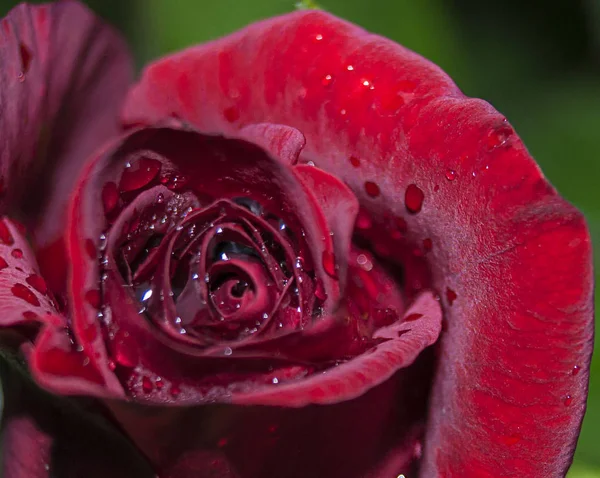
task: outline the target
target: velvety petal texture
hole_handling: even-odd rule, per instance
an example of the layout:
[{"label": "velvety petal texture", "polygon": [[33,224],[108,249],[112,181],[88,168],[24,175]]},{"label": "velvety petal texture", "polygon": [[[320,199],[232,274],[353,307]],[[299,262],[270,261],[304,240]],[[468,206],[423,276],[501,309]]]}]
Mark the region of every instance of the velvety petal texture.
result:
[{"label": "velvety petal texture", "polygon": [[117,115],[132,76],[131,62],[125,44],[117,34],[79,2],[67,0],[38,6],[22,4],[12,10],[2,21],[0,32],[0,125],[2,136],[0,142],[0,204],[3,212],[19,218],[33,231],[37,245],[46,249],[42,266],[50,282],[61,284],[65,276],[62,247],[58,242],[64,233],[65,221],[64,210],[75,181],[87,157],[118,131]]},{"label": "velvety petal texture", "polygon": [[504,476],[562,476],[570,465],[585,407],[593,331],[591,239],[581,214],[560,198],[548,183],[505,118],[484,101],[464,97],[448,77],[434,65],[402,47],[319,11],[300,12],[259,23],[228,37],[172,55],[149,66],[129,97],[123,116],[126,124],[152,124],[175,116],[201,131],[234,136],[251,124],[277,123],[300,130],[307,141],[299,163],[314,164],[347,183],[362,205],[356,224],[359,242],[390,263],[403,266],[407,298],[430,286],[440,293],[445,323],[440,345],[419,476],[498,476],[499,469]]}]

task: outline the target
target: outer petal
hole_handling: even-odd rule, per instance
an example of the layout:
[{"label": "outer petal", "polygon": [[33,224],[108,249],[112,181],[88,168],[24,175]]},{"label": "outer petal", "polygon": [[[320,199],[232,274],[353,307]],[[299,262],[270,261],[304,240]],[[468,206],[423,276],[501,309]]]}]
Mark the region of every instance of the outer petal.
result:
[{"label": "outer petal", "polygon": [[[73,0],[38,6],[23,4],[12,10],[2,21],[0,32],[0,127],[2,135],[0,142],[0,174],[3,196],[0,202],[2,209],[26,218],[29,226],[35,226],[35,238],[40,246],[47,246],[61,235],[64,228],[63,220],[66,202],[85,159],[100,145],[118,131],[117,114],[131,78],[130,60],[123,42],[112,29],[106,26],[85,7]],[[50,273],[58,278],[64,270],[48,255]]]},{"label": "outer petal", "polygon": [[565,473],[571,461],[585,407],[593,328],[591,248],[588,230],[580,213],[558,197],[503,117],[485,102],[465,98],[442,70],[398,45],[320,12],[301,12],[257,24],[229,37],[173,55],[150,66],[130,95],[124,114],[126,123],[151,123],[173,114],[202,130],[232,134],[239,126],[266,121],[290,125],[304,133],[307,143],[302,156],[346,181],[375,219],[383,215],[401,217],[408,228],[406,235],[415,245],[430,240],[434,248],[428,255],[434,286],[443,293],[448,327],[441,343],[440,367],[436,373],[422,476],[496,476],[500,469],[505,476],[553,476]]},{"label": "outer petal", "polygon": [[5,401],[2,428],[2,446],[0,462],[0,474],[5,478],[74,478],[78,477],[103,478],[108,476],[118,478],[151,478],[155,476],[138,452],[121,436],[101,422],[100,418],[85,413],[83,408],[65,400],[54,397],[42,392],[12,367],[7,367],[3,360],[0,365],[3,380]]}]

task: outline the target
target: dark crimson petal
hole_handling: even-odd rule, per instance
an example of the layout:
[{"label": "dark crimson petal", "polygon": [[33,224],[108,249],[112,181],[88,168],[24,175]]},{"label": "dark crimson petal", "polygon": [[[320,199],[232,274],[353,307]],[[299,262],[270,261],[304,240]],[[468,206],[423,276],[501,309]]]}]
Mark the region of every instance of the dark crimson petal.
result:
[{"label": "dark crimson petal", "polygon": [[355,221],[359,207],[356,197],[351,190],[334,176],[315,167],[304,165],[299,165],[294,169],[315,197],[328,222],[334,235],[334,256],[326,260],[332,260],[334,273],[339,276],[341,280],[345,280],[347,269],[347,260],[339,261],[338,258],[345,258],[349,256],[352,236]]},{"label": "dark crimson petal", "polygon": [[[0,148],[0,177],[6,186],[5,195],[0,201],[2,211],[19,212],[33,229],[38,246],[48,246],[63,234],[65,205],[85,159],[105,141],[118,132],[117,114],[132,76],[132,69],[125,45],[115,32],[78,2],[64,1],[38,6],[23,4],[12,10],[2,21],[2,33],[0,39],[0,102],[3,106],[0,122],[2,141]],[[48,269],[59,279],[63,268],[60,260],[53,261],[45,254],[50,263]]]},{"label": "dark crimson petal", "polygon": [[240,130],[240,136],[253,142],[271,153],[274,157],[279,159],[288,164],[296,164],[300,153],[305,144],[305,139],[301,132],[294,128],[288,126],[276,124],[264,123],[250,125],[245,127]]},{"label": "dark crimson petal", "polygon": [[[291,246],[282,243],[280,249],[291,270],[298,254],[306,261],[313,261],[312,267],[328,298],[323,304],[323,314],[336,308],[340,298],[338,280],[322,258],[334,256],[334,245],[349,244],[350,228],[330,228],[328,215],[323,214],[317,198],[287,162],[280,161],[247,140],[199,134],[193,131],[168,128],[149,128],[131,132],[108,147],[89,165],[72,197],[68,238],[69,251],[77,260],[71,261],[71,300],[72,325],[75,336],[85,349],[95,352],[88,358],[106,382],[106,394],[119,397],[123,391],[116,384],[115,372],[136,399],[157,402],[198,403],[230,400],[238,389],[246,390],[271,386],[267,362],[280,368],[291,363],[303,371],[294,358],[272,356],[267,353],[255,353],[251,356],[231,355],[235,344],[214,346],[204,350],[190,334],[173,329],[161,330],[161,320],[177,323],[177,310],[169,292],[169,263],[175,242],[197,218],[200,225],[205,218],[221,227],[223,237],[254,248],[265,263],[273,259],[263,255],[261,237],[251,237],[256,229],[266,231],[277,241],[278,230],[264,217],[257,216],[236,202],[239,198],[253,199],[269,212],[285,222],[285,230],[295,234],[302,250],[295,253]],[[139,313],[140,305],[124,282],[116,265],[119,249],[138,212],[146,209],[160,196],[163,202],[169,202],[176,186],[172,178],[176,174],[185,179],[185,190],[198,195],[201,205],[188,212],[181,224],[183,229],[173,228],[132,274],[131,270],[124,274],[145,277],[152,268],[160,264],[160,271],[153,280],[163,285],[166,300],[160,301],[157,294],[153,294],[146,304],[152,307],[160,302],[157,320],[154,324]],[[106,217],[101,195],[106,183],[115,182],[131,156],[141,151],[149,152],[161,161],[161,178],[152,181],[122,209],[112,224]],[[332,179],[328,187],[341,189],[329,200],[332,211],[336,197],[346,205],[337,209],[340,224],[352,224],[354,209],[346,187]],[[208,231],[198,231],[198,246],[205,249],[216,228],[206,226]],[[97,314],[98,280],[102,275],[102,318]],[[89,254],[90,242],[104,252],[102,271],[97,255]],[[200,264],[204,272],[219,271],[217,266],[203,264],[209,254],[204,249]],[[342,271],[349,257],[343,255],[335,260]],[[240,267],[239,271],[262,282],[262,277]],[[162,390],[151,394],[154,388],[150,380],[160,380]],[[287,281],[278,297],[284,297],[294,281]],[[229,214],[246,230],[229,222]],[[313,294],[312,288],[303,286],[303,294]],[[273,310],[277,309],[279,302],[271,299]],[[301,305],[312,304],[315,299],[308,299]],[[314,319],[309,313],[305,319],[309,323]],[[257,343],[264,338],[257,332]],[[256,299],[266,300],[262,292]]]},{"label": "dark crimson petal", "polygon": [[101,417],[93,416],[76,403],[44,393],[2,359],[0,369],[3,382],[3,408],[2,445],[0,461],[0,474],[5,478],[27,478],[76,477],[103,478],[107,477],[124,478],[151,478],[155,476],[138,452],[118,433],[108,427]]},{"label": "dark crimson petal", "polygon": [[[11,329],[21,331],[21,340],[28,359],[30,368],[38,383],[44,387],[59,393],[74,393],[106,396],[104,380],[94,365],[90,363],[89,355],[77,347],[67,332],[67,320],[57,311],[56,306],[39,272],[35,258],[21,232],[10,220],[3,218],[0,222],[0,286],[0,335]],[[34,348],[27,340],[35,340]],[[19,255],[10,254],[16,250],[20,251]]]},{"label": "dark crimson petal", "polygon": [[385,340],[365,353],[322,373],[291,383],[247,393],[237,394],[233,399],[233,403],[243,404],[300,407],[310,404],[330,404],[355,398],[363,394],[368,390],[390,378],[395,372],[412,364],[423,350],[436,341],[441,330],[441,308],[431,293],[427,292],[420,296],[407,311],[405,317],[418,313],[422,316],[416,321],[399,321],[389,326],[380,328],[373,338]]},{"label": "dark crimson petal", "polygon": [[[365,209],[376,219],[384,214],[401,221],[405,239],[418,245],[429,239],[434,247],[425,257],[431,268],[434,288],[444,292],[444,313],[449,326],[441,341],[441,366],[436,374],[421,476],[496,476],[498,471],[519,476],[563,476],[570,463],[585,408],[593,332],[591,242],[582,214],[558,197],[505,119],[486,102],[466,98],[439,68],[400,46],[319,11],[296,13],[256,24],[238,34],[167,57],[148,67],[129,97],[124,113],[125,123],[153,123],[174,114],[203,131],[232,134],[242,125],[269,122],[289,125],[303,132],[307,142],[301,160],[310,160],[349,184]],[[404,204],[409,187],[417,199],[419,203]],[[444,178],[448,168],[457,173],[453,182]],[[377,230],[373,237],[384,237],[387,231]],[[400,260],[391,249],[389,260]],[[576,365],[583,372],[571,374]],[[322,82],[328,76],[335,81]]]}]

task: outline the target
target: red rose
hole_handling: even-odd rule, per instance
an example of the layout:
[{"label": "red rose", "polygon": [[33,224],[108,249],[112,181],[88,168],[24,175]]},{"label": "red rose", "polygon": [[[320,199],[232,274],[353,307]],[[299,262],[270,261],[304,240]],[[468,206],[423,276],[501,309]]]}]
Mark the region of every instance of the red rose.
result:
[{"label": "red rose", "polygon": [[4,209],[9,218],[0,223],[0,319],[10,346],[18,346],[36,383],[56,395],[85,395],[93,400],[46,397],[41,405],[14,371],[6,371],[15,398],[7,397],[4,462],[5,476],[105,476],[218,477],[559,476],[570,464],[585,407],[592,340],[592,279],[590,239],[582,215],[556,195],[506,120],[484,101],[465,98],[438,68],[400,46],[319,11],[301,12],[262,22],[229,37],[170,56],[148,67],[122,103],[129,82],[127,57],[119,40],[75,2],[38,7],[19,6],[3,21],[2,70]]}]

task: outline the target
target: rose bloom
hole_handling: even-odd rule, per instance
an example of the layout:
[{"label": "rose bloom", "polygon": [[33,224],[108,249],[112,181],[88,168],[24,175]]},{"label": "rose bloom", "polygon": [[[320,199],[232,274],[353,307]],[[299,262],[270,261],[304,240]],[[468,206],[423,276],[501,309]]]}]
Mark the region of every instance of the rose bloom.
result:
[{"label": "rose bloom", "polygon": [[585,408],[593,331],[591,245],[583,216],[556,194],[506,119],[483,100],[466,98],[439,68],[401,46],[320,11],[302,11],[258,23],[228,37],[163,58],[147,67],[132,87],[130,60],[121,39],[77,2],[65,1],[41,6],[19,5],[2,21],[0,87],[2,205],[5,216],[0,223],[0,322],[4,355],[5,406],[2,465],[4,478],[73,477],[330,477],[557,477],[565,474],[571,462]]}]

